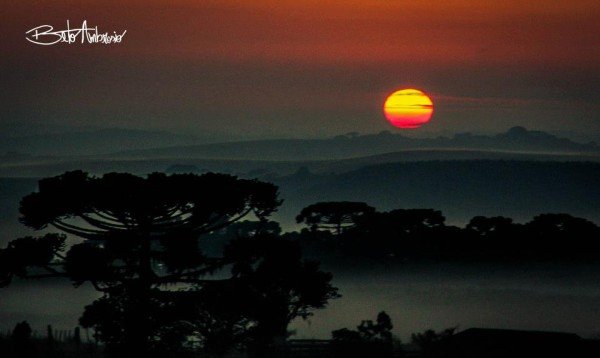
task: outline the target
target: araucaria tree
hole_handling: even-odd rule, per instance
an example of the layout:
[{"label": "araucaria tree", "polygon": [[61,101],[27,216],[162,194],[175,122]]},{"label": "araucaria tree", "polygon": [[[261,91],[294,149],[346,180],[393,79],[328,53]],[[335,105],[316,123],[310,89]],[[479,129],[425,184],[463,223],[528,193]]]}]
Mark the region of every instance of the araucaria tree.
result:
[{"label": "araucaria tree", "polygon": [[336,235],[340,235],[344,229],[354,226],[360,218],[375,212],[375,209],[363,202],[350,202],[342,201],[340,202],[321,202],[310,205],[304,208],[296,218],[297,223],[304,223],[313,229],[319,229],[334,230]]},{"label": "araucaria tree", "polygon": [[154,346],[166,342],[181,322],[174,322],[175,318],[181,316],[175,297],[182,289],[195,290],[215,280],[208,275],[230,264],[235,264],[230,257],[207,257],[198,246],[198,237],[224,228],[243,218],[251,217],[264,223],[280,204],[276,186],[255,180],[243,180],[229,175],[209,173],[202,175],[168,175],[157,173],[142,177],[129,174],[111,173],[97,178],[81,171],[72,171],[56,177],[40,180],[38,191],[23,198],[20,209],[22,223],[36,230],[52,227],[80,239],[78,243],[66,246],[66,235],[50,234],[37,238],[29,237],[13,240],[5,250],[0,250],[0,284],[8,285],[13,276],[38,278],[47,277],[68,277],[77,286],[89,281],[104,296],[88,308],[81,324],[96,327],[100,339],[122,351],[133,351],[142,355]]}]

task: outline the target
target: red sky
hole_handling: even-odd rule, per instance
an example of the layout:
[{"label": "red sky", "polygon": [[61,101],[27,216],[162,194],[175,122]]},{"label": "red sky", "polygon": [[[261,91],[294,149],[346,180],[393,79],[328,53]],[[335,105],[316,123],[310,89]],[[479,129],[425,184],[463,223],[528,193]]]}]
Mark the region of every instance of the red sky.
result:
[{"label": "red sky", "polygon": [[[1,72],[6,81],[1,84],[9,110],[1,120],[49,120],[70,125],[100,125],[160,128],[240,134],[252,131],[255,136],[333,134],[345,131],[371,132],[388,129],[380,110],[385,95],[406,84],[431,93],[438,108],[428,131],[481,131],[500,130],[516,124],[539,129],[584,131],[588,127],[600,133],[598,93],[600,68],[600,2],[596,1],[415,1],[349,0],[187,1],[35,1],[26,1],[0,7],[2,19]],[[73,26],[84,20],[103,31],[127,31],[124,44],[108,46],[74,45],[36,46],[24,40],[24,31],[44,23],[63,28],[68,18]]]}]

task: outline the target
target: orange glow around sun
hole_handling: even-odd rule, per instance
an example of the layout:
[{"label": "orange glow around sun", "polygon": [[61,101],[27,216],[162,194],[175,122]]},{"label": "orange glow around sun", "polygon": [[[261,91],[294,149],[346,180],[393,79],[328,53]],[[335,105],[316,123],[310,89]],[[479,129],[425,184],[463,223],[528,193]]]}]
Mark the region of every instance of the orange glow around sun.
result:
[{"label": "orange glow around sun", "polygon": [[384,114],[388,121],[395,127],[408,129],[413,128],[418,128],[429,121],[433,112],[433,102],[426,94],[421,91],[414,89],[403,89],[395,92],[388,96],[384,105]]}]

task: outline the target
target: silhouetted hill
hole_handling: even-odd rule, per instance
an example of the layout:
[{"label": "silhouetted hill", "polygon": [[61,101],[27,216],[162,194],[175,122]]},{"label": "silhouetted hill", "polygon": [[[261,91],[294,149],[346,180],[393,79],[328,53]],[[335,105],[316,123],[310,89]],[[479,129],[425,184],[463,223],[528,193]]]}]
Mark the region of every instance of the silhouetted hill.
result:
[{"label": "silhouetted hill", "polygon": [[286,160],[319,160],[338,159],[372,155],[411,149],[460,149],[483,150],[526,151],[553,153],[589,153],[600,152],[600,147],[593,143],[583,144],[538,131],[529,131],[522,127],[513,127],[505,133],[489,136],[466,133],[458,134],[451,138],[446,137],[428,138],[412,138],[386,131],[373,135],[339,136],[328,139],[294,139],[264,140],[184,146],[125,151],[114,154],[114,158],[186,158],[237,159]]}]

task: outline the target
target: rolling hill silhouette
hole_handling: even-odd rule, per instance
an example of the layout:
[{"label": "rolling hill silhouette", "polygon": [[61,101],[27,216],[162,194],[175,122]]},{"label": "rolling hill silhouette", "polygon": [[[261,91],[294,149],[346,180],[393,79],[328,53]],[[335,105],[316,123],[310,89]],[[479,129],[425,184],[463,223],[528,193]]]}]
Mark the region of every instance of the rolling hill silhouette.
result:
[{"label": "rolling hill silhouette", "polygon": [[522,127],[514,127],[503,133],[491,136],[466,133],[456,135],[451,138],[446,137],[428,138],[413,138],[385,131],[378,134],[341,136],[327,139],[292,139],[262,140],[159,148],[138,150],[122,151],[110,156],[114,158],[175,158],[238,159],[287,160],[318,160],[339,159],[380,154],[403,150],[426,149],[453,149],[494,150],[524,152],[565,153],[600,153],[600,147],[594,143],[583,144],[538,131],[530,131]]}]

